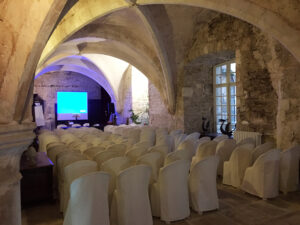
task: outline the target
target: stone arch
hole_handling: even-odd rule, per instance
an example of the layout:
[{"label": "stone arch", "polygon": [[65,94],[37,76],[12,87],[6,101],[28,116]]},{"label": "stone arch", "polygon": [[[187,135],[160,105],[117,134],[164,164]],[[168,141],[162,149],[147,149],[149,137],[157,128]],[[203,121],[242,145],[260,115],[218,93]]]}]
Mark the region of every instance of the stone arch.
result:
[{"label": "stone arch", "polygon": [[[96,19],[125,8],[139,6],[155,4],[173,4],[200,7],[216,11],[233,16],[250,23],[258,27],[282,43],[295,57],[300,62],[300,47],[298,44],[300,41],[300,31],[284,16],[270,8],[264,7],[257,3],[244,0],[230,0],[223,4],[216,0],[203,0],[199,1],[195,0],[148,0],[126,1],[119,0],[114,2],[102,0],[101,3],[92,1],[80,1],[69,11],[61,22],[57,27],[52,36],[49,40],[41,57],[39,64],[41,65],[50,53],[61,43],[81,28]],[[175,104],[174,99],[168,99],[171,97],[175,98],[174,94],[170,93],[174,87],[169,87],[173,82],[167,82],[170,77],[166,69],[167,58],[165,62],[161,62],[164,69],[163,73],[165,90],[164,96],[167,100],[171,112],[174,112],[174,106],[172,107],[173,102]],[[154,27],[153,32],[154,36],[160,37]],[[80,21],[74,14],[80,15]],[[157,52],[162,52],[161,49]]]},{"label": "stone arch", "polygon": [[[162,77],[162,73],[159,69],[155,64],[152,59],[146,56],[141,52],[132,50],[134,46],[125,46],[127,48],[123,51],[124,46],[121,42],[117,41],[103,41],[96,42],[92,42],[80,43],[86,47],[80,50],[75,45],[68,45],[72,50],[70,51],[66,50],[67,54],[65,53],[56,54],[56,52],[53,52],[53,58],[49,58],[44,64],[41,68],[38,68],[37,73],[46,65],[46,66],[56,61],[58,61],[65,57],[71,57],[73,52],[76,47],[78,50],[75,54],[102,54],[111,56],[125,61],[132,65],[142,72],[155,86],[159,91],[162,99],[166,99],[164,89],[161,84],[162,80],[158,79]],[[107,48],[107,45],[111,45],[114,44],[114,50]],[[76,43],[75,38],[69,41]],[[165,102],[166,106],[168,104]]]},{"label": "stone arch", "polygon": [[62,61],[68,59],[68,57],[64,57],[64,58],[52,63],[46,67],[41,70],[37,75],[36,73],[35,79],[36,79],[46,73],[58,71],[67,71],[76,72],[81,74],[90,78],[96,82],[103,87],[110,96],[112,101],[112,102],[117,103],[118,96],[117,95],[112,87],[110,83],[107,79],[107,75],[106,75],[101,71],[102,70],[95,65],[94,65],[96,69],[92,69],[75,63],[69,63]]}]

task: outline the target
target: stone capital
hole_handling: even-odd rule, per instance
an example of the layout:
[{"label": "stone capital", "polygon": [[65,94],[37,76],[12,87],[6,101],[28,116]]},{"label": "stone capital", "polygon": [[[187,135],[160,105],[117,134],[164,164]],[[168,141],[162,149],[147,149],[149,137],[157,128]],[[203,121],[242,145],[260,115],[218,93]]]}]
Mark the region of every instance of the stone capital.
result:
[{"label": "stone capital", "polygon": [[20,173],[20,159],[22,154],[28,147],[32,142],[35,137],[33,130],[35,127],[35,123],[29,123],[27,124],[21,124],[1,125],[0,128],[0,219],[1,217],[0,225],[4,224],[17,225],[21,224],[21,213],[20,190],[20,180],[22,177]]}]

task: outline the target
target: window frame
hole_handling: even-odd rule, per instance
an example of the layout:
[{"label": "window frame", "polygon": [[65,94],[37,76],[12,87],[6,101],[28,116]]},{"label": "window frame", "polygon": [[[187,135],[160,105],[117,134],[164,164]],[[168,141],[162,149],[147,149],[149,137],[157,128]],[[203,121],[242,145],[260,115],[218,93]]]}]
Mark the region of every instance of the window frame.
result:
[{"label": "window frame", "polygon": [[[217,116],[216,91],[217,87],[226,87],[227,89],[226,93],[227,109],[227,122],[231,122],[231,115],[232,117],[231,110],[231,92],[230,92],[231,86],[235,86],[235,96],[237,96],[236,94],[237,80],[237,72],[235,68],[235,82],[230,82],[231,69],[230,65],[233,63],[236,63],[236,58],[229,60],[219,64],[214,65],[213,68],[213,84],[214,104],[214,122],[215,120],[214,126],[215,132],[218,132],[218,129],[217,124],[218,126]],[[216,84],[216,68],[219,67],[224,66],[222,65],[226,65],[226,83]],[[237,122],[237,107],[235,109],[235,125]],[[235,102],[235,106],[237,106],[237,102],[236,100]]]}]

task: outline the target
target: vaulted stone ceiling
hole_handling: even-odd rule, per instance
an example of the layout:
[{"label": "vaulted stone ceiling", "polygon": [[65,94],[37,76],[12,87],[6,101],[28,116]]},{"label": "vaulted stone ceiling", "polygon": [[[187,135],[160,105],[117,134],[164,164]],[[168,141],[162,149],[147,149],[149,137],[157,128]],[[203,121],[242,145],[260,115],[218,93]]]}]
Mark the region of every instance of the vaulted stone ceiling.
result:
[{"label": "vaulted stone ceiling", "polygon": [[184,61],[185,51],[191,47],[194,30],[197,24],[207,22],[219,14],[217,12],[197,7],[170,5],[150,5],[148,6],[133,7],[119,10],[97,19],[88,24],[73,34],[63,43],[58,46],[46,59],[42,60],[37,70],[37,74],[55,61],[72,55],[91,54],[104,54],[116,57],[126,61],[136,67],[146,75],[152,83],[156,86],[169,109],[169,111],[174,113],[175,108],[175,92],[177,71],[180,71]]},{"label": "vaulted stone ceiling", "polygon": [[[291,6],[273,7],[271,11],[267,10],[266,6],[256,1],[240,1],[232,0],[223,5],[216,1],[182,1],[178,0],[154,1],[141,0],[135,1],[125,0],[103,1],[82,0],[80,1],[69,1],[61,15],[61,19],[49,40],[39,62],[38,71],[45,67],[53,58],[57,59],[75,54],[105,54],[122,59],[133,65],[143,72],[158,89],[170,113],[175,113],[176,108],[177,82],[181,83],[177,75],[183,68],[188,49],[193,45],[193,35],[199,24],[208,22],[218,16],[220,12],[227,13],[247,21],[265,30],[287,46],[292,53],[297,57],[300,52],[293,43],[299,41],[299,37],[293,37],[286,41],[286,36],[282,35],[282,31],[291,32],[299,35],[299,31],[293,28],[298,26],[297,22],[290,20],[296,16],[299,9],[292,10]],[[277,17],[277,14],[287,10],[292,11],[291,18]],[[274,26],[273,20],[277,22]],[[69,43],[66,45],[62,42]]]}]

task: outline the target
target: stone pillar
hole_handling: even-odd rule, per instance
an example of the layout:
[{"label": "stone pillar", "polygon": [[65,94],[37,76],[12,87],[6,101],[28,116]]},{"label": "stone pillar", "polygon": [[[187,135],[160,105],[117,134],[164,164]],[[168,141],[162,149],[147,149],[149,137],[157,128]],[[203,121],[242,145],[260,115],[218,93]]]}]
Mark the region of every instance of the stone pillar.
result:
[{"label": "stone pillar", "polygon": [[32,122],[27,124],[9,125],[4,125],[0,126],[0,225],[21,225],[21,212],[20,189],[20,181],[22,176],[19,171],[20,169],[20,159],[22,154],[32,142],[35,136],[33,132],[35,126]]}]

